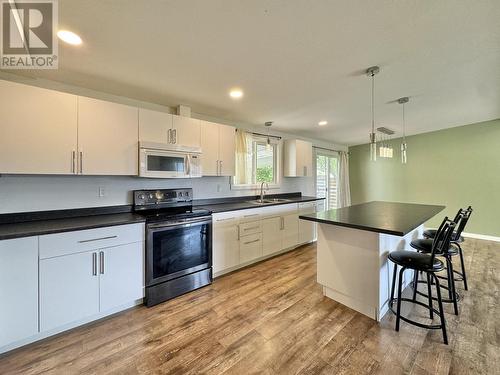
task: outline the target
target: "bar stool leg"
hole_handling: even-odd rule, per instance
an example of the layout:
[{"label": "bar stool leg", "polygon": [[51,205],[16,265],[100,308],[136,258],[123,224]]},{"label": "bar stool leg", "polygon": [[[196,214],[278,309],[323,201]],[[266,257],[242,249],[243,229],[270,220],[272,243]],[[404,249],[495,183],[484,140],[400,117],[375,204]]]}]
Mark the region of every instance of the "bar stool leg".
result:
[{"label": "bar stool leg", "polygon": [[418,286],[418,271],[416,270],[414,270],[413,291],[413,298],[412,298],[415,303],[416,299],[416,298]]},{"label": "bar stool leg", "polygon": [[393,272],[392,287],[391,292],[391,296],[389,302],[390,305],[388,306],[391,308],[393,300],[394,300],[395,287],[397,274],[397,265],[395,264],[394,263]]},{"label": "bar stool leg", "polygon": [[459,250],[459,254],[460,258],[462,275],[464,285],[464,289],[467,290],[468,290],[468,288],[466,274],[464,262],[463,253],[460,244],[456,243],[456,247],[457,246]]},{"label": "bar stool leg", "polygon": [[455,289],[455,282],[454,278],[453,265],[452,261],[451,256],[446,256],[447,265],[449,277],[449,285],[448,285],[450,293],[452,297],[451,299],[453,302],[455,315],[458,315],[458,308],[457,297]]},{"label": "bar stool leg", "polygon": [[426,273],[427,279],[428,293],[428,297],[429,311],[429,315],[430,319],[433,319],[433,308],[432,291],[431,278],[428,272]]},{"label": "bar stool leg", "polygon": [[437,277],[434,273],[432,273],[432,277],[434,278],[436,286],[437,297],[438,301],[440,317],[441,326],[443,335],[443,341],[447,346],[448,342],[446,330],[446,326],[444,313],[442,300],[441,296],[440,285],[439,281]]},{"label": "bar stool leg", "polygon": [[400,319],[402,291],[402,285],[403,273],[405,269],[406,268],[402,267],[399,273],[398,288],[398,296],[397,305],[396,322],[396,326],[395,330],[399,332]]}]

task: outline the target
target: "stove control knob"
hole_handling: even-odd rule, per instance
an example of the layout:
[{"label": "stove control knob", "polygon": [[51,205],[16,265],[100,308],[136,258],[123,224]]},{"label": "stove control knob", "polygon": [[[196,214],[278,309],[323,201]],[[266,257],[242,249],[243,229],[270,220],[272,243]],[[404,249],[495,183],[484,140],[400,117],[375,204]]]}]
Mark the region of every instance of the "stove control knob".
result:
[{"label": "stove control knob", "polygon": [[156,192],[155,196],[157,200],[160,200],[164,198],[164,194],[162,192],[158,191],[159,192]]},{"label": "stove control knob", "polygon": [[185,196],[189,196],[189,192],[186,191],[184,194]]},{"label": "stove control knob", "polygon": [[182,197],[182,192],[178,192],[178,197]]},{"label": "stove control knob", "polygon": [[138,197],[140,200],[144,200],[145,199],[145,195],[143,194],[139,194]]},{"label": "stove control knob", "polygon": [[148,196],[149,199],[153,199],[154,196],[151,192]]}]

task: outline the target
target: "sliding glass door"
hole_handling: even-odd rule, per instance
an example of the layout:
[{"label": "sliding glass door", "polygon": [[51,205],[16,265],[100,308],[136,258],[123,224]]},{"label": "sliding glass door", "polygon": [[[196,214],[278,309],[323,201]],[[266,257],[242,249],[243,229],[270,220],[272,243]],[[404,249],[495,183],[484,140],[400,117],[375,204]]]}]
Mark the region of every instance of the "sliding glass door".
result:
[{"label": "sliding glass door", "polygon": [[338,159],[336,155],[332,153],[322,152],[318,150],[316,154],[316,195],[321,198],[325,198],[325,206],[326,210],[333,209],[338,207]]}]

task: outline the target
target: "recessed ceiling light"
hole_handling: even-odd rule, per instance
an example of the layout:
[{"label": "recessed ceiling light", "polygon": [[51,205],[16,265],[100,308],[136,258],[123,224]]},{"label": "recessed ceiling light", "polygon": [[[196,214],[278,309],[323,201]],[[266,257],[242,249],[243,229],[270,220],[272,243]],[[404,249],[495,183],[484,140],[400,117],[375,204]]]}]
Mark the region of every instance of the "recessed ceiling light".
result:
[{"label": "recessed ceiling light", "polygon": [[243,91],[239,89],[232,89],[229,94],[231,98],[235,99],[239,99],[243,97]]},{"label": "recessed ceiling light", "polygon": [[75,45],[79,45],[82,43],[82,39],[76,34],[70,31],[65,30],[61,30],[57,32],[57,36],[63,41],[69,44]]},{"label": "recessed ceiling light", "polygon": [[318,123],[319,126],[324,126],[328,124],[328,122],[324,120],[320,121]]}]

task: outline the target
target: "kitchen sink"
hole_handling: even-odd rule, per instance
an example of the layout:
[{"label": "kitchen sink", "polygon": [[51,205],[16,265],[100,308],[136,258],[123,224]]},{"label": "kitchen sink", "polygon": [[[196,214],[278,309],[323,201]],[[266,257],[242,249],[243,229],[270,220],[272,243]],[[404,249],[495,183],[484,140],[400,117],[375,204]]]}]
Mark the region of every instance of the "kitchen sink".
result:
[{"label": "kitchen sink", "polygon": [[259,199],[250,201],[246,201],[249,203],[259,205],[269,204],[278,203],[288,202],[290,201],[289,199],[275,198],[270,198],[268,199],[261,200]]}]

